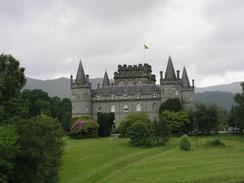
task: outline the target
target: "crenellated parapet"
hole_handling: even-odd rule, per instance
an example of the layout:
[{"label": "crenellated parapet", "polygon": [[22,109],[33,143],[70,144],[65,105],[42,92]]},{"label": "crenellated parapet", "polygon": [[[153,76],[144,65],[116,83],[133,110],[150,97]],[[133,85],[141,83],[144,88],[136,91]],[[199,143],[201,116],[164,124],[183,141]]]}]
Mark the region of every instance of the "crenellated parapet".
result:
[{"label": "crenellated parapet", "polygon": [[143,66],[142,64],[136,65],[128,65],[124,64],[122,67],[122,65],[118,65],[118,71],[113,73],[115,74],[114,75],[115,85],[122,85],[121,82],[124,85],[137,85],[137,83],[144,84],[154,84],[156,80],[155,75],[150,73],[152,73],[151,65],[150,65],[146,63]]}]

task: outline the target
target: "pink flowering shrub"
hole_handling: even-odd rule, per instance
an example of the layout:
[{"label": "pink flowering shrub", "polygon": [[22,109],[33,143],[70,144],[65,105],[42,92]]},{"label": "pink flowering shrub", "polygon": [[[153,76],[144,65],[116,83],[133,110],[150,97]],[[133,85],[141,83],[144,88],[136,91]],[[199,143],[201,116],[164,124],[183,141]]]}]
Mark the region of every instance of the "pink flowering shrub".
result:
[{"label": "pink flowering shrub", "polygon": [[71,137],[76,138],[84,138],[97,137],[99,125],[96,121],[89,117],[85,116],[80,116],[82,117],[77,117],[72,120],[72,124],[71,126],[70,133]]}]

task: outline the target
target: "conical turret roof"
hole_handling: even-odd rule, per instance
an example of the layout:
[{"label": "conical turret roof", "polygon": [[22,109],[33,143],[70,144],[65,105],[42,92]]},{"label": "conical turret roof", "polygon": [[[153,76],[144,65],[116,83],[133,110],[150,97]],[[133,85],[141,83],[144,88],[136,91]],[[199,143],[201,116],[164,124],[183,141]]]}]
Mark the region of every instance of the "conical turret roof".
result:
[{"label": "conical turret roof", "polygon": [[166,80],[176,80],[176,77],[174,68],[171,57],[169,56],[166,70],[165,77]]},{"label": "conical turret roof", "polygon": [[104,76],[103,81],[103,85],[101,86],[110,86],[110,83],[109,78],[106,70]]},{"label": "conical turret roof", "polygon": [[187,72],[185,67],[183,68],[182,79],[182,83],[183,87],[190,87],[190,84]]},{"label": "conical turret roof", "polygon": [[78,69],[76,79],[75,83],[76,81],[76,83],[85,84],[86,83],[86,79],[83,67],[81,60],[80,60]]}]

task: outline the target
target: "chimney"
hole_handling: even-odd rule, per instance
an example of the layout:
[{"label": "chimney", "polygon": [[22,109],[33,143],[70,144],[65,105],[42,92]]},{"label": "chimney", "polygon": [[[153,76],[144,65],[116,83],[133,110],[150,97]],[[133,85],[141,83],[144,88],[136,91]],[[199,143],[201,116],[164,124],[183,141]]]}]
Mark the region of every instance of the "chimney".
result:
[{"label": "chimney", "polygon": [[98,90],[100,87],[100,83],[98,83],[97,86]]},{"label": "chimney", "polygon": [[194,79],[192,79],[192,87],[194,88],[195,87],[194,83]]},{"label": "chimney", "polygon": [[73,76],[71,74],[70,76],[71,87],[72,89],[73,81]]},{"label": "chimney", "polygon": [[177,70],[177,79],[180,79],[180,72],[181,71]]},{"label": "chimney", "polygon": [[163,79],[163,71],[160,71],[160,79]]},{"label": "chimney", "polygon": [[89,75],[86,75],[86,80],[89,84]]}]

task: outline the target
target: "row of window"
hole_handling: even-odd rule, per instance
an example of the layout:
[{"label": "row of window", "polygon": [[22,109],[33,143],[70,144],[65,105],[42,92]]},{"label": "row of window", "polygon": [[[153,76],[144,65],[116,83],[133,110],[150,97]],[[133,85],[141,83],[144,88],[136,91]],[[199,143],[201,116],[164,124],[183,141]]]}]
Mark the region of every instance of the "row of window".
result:
[{"label": "row of window", "polygon": [[[140,93],[136,93],[135,97],[136,95],[136,98],[141,98],[141,94]],[[126,99],[128,98],[128,94],[126,93],[125,92],[123,96],[125,100]],[[115,95],[112,94],[111,97],[111,99],[115,99]],[[97,95],[97,99],[100,100],[101,98],[101,96],[99,95]],[[155,93],[154,92],[152,96],[155,97],[158,95]]]},{"label": "row of window", "polygon": [[[136,112],[138,112],[142,111],[142,107],[141,104],[136,104]],[[123,111],[126,112],[130,111],[129,110],[129,108],[127,104],[126,103],[123,107]],[[110,110],[110,112],[116,112],[116,110],[115,105],[111,105]],[[153,103],[153,107],[152,105],[153,110],[157,110],[157,106],[156,103]],[[100,106],[97,107],[97,112],[102,112],[102,107]]]}]

